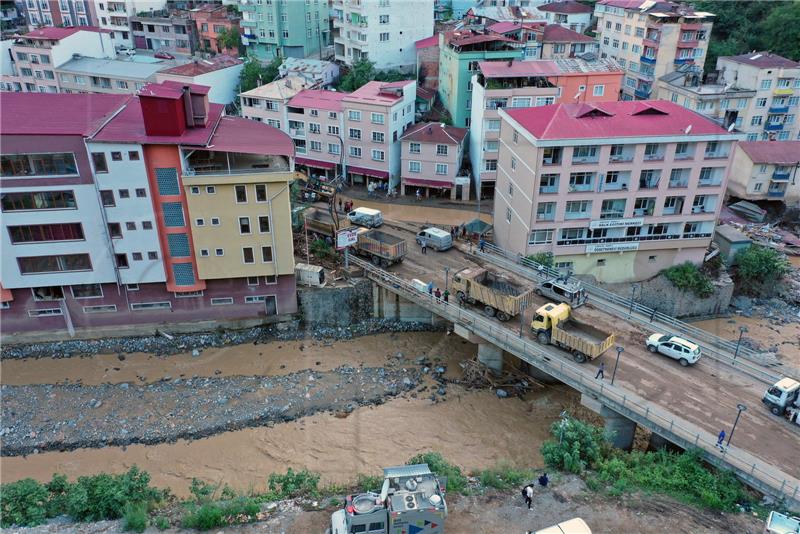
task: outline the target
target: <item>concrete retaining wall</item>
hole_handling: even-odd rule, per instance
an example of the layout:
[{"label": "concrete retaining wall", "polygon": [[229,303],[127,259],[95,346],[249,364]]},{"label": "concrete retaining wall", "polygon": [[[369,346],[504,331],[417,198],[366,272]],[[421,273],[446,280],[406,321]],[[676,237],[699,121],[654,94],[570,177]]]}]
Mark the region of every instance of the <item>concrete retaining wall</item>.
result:
[{"label": "concrete retaining wall", "polygon": [[306,326],[347,326],[368,320],[373,317],[373,294],[372,283],[365,279],[355,279],[350,286],[327,288],[298,288],[299,311]]}]

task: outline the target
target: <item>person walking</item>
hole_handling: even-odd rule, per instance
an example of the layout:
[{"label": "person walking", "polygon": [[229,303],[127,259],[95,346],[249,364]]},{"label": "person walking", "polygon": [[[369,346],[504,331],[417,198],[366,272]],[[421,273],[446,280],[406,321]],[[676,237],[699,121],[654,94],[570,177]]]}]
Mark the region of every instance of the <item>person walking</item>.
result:
[{"label": "person walking", "polygon": [[726,436],[726,434],[725,429],[721,430],[718,436],[717,444],[716,445],[721,449],[719,450],[724,451],[723,443]]},{"label": "person walking", "polygon": [[435,290],[434,295],[437,300],[440,300],[442,295],[442,294],[439,288],[437,287]]},{"label": "person walking", "polygon": [[602,361],[599,366],[598,370],[596,374],[595,379],[600,378],[600,379],[604,379],[604,364]]},{"label": "person walking", "polygon": [[338,209],[341,213],[343,206],[343,202],[341,198],[339,198],[338,201]]},{"label": "person walking", "polygon": [[524,500],[527,506],[530,511],[532,506],[533,488],[533,484],[528,484],[522,489],[522,493]]},{"label": "person walking", "polygon": [[427,254],[427,241],[423,239],[421,242],[421,253],[423,254]]},{"label": "person walking", "polygon": [[429,282],[427,287],[428,291],[428,292],[431,296],[433,293],[433,286],[432,282]]},{"label": "person walking", "polygon": [[482,237],[479,241],[479,249],[481,253],[485,252],[485,241]]},{"label": "person walking", "polygon": [[443,294],[444,302],[447,304],[449,301],[449,294],[450,296],[449,290],[446,289]]},{"label": "person walking", "polygon": [[416,191],[416,199],[418,202],[422,200],[421,190],[418,188]]}]

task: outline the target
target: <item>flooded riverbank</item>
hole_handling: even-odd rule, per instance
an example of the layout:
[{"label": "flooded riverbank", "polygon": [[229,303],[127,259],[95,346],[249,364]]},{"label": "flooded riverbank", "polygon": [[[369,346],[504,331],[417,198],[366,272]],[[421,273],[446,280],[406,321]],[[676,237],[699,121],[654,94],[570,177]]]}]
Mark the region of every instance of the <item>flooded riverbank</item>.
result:
[{"label": "flooded riverbank", "polygon": [[777,325],[770,323],[769,318],[759,317],[733,316],[729,318],[720,318],[694,322],[693,326],[703,329],[725,339],[736,341],[740,334],[739,327],[747,327],[747,332],[742,337],[755,341],[762,350],[768,350],[772,347],[777,347],[781,360],[784,364],[800,369],[800,322]]}]

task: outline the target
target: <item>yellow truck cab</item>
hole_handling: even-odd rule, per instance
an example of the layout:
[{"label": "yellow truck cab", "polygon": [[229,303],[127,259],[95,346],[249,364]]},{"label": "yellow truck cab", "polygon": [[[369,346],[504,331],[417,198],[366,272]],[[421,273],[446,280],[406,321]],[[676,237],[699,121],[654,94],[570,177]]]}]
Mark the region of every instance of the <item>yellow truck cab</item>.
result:
[{"label": "yellow truck cab", "polygon": [[612,346],[615,338],[614,334],[610,334],[592,326],[578,321],[573,317],[571,307],[565,303],[556,304],[549,303],[538,308],[530,326],[538,341],[543,344],[552,344],[570,352],[577,363],[582,363],[597,358]]}]

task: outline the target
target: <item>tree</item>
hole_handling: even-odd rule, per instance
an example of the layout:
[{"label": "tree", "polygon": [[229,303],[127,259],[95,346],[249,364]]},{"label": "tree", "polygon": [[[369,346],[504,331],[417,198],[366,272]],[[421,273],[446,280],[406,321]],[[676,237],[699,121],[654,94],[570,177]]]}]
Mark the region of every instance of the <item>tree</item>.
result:
[{"label": "tree", "polygon": [[269,64],[265,65],[255,57],[249,56],[240,74],[240,92],[245,92],[264,84],[272,82],[278,75],[278,70],[282,62],[280,56],[273,59]]},{"label": "tree", "polygon": [[232,27],[230,28],[223,28],[217,32],[217,41],[220,49],[225,50],[235,50],[238,55],[241,48],[241,36],[237,28]]},{"label": "tree", "polygon": [[345,76],[342,77],[338,89],[345,92],[351,92],[356,90],[375,78],[375,74],[374,63],[366,59],[361,59],[355,62]]},{"label": "tree", "polygon": [[752,288],[755,284],[765,288],[775,287],[776,283],[789,271],[789,263],[782,255],[773,249],[757,245],[752,245],[746,249],[738,251],[735,256],[736,273],[743,285]]}]

